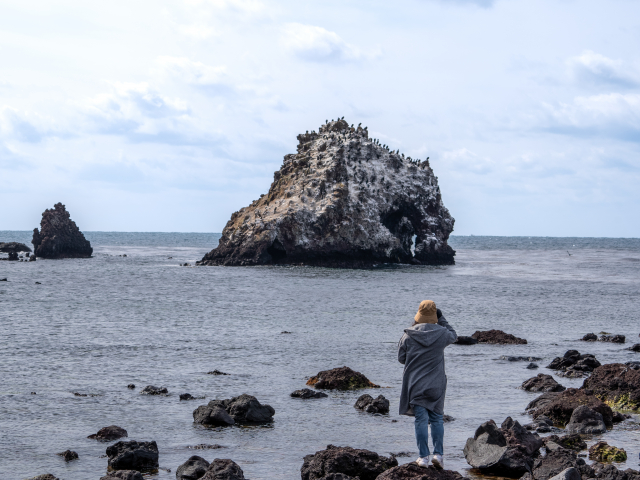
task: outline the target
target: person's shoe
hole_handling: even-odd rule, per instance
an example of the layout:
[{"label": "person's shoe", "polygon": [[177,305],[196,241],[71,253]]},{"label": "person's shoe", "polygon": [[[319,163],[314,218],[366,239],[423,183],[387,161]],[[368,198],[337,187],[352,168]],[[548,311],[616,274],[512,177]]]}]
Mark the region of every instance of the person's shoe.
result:
[{"label": "person's shoe", "polygon": [[442,469],[444,468],[444,464],[442,455],[436,454],[435,454],[432,459],[431,461],[434,467],[438,469]]},{"label": "person's shoe", "polygon": [[428,456],[426,457],[419,457],[416,461],[417,464],[422,467],[428,467],[429,463],[429,458]]}]

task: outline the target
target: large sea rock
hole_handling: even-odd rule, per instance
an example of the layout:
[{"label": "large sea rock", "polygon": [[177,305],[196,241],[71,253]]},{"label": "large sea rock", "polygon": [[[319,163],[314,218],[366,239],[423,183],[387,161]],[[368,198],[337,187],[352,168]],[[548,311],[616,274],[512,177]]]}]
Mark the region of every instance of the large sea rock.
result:
[{"label": "large sea rock", "polygon": [[635,370],[624,364],[617,363],[603,365],[595,369],[590,377],[585,380],[582,388],[593,391],[595,395],[603,400],[612,407],[621,409],[636,410],[640,410],[640,370]]},{"label": "large sea rock", "polygon": [[126,441],[120,441],[110,446],[106,450],[109,468],[113,470],[124,470],[153,471],[158,468],[159,455],[157,445],[155,441],[148,442]]},{"label": "large sea rock", "polygon": [[[447,243],[455,221],[444,206],[436,177],[427,160],[416,161],[388,149],[369,137],[367,128],[351,127],[343,119],[322,124],[319,131],[298,135],[298,153],[286,155],[282,167],[274,175],[274,180],[268,192],[248,206],[234,213],[224,229],[217,248],[208,253],[198,264],[238,266],[247,265],[293,264],[354,268],[384,263],[417,263],[433,265],[453,264],[455,252]],[[412,251],[412,241],[415,236],[415,255]]]},{"label": "large sea rock", "polygon": [[93,250],[90,243],[84,236],[75,223],[70,218],[70,214],[66,210],[64,204],[56,203],[53,208],[45,210],[42,215],[40,230],[34,228],[32,242],[34,246],[34,252],[37,257],[53,259],[66,258],[86,258],[91,257]]},{"label": "large sea rock", "polygon": [[304,462],[301,468],[301,480],[320,480],[332,474],[342,474],[351,477],[357,477],[361,480],[374,480],[381,474],[387,470],[398,465],[397,460],[393,457],[385,457],[371,451],[363,449],[356,449],[349,447],[340,447],[328,445],[326,449],[304,457]]},{"label": "large sea rock", "polygon": [[536,418],[543,415],[552,419],[555,424],[563,426],[570,422],[573,413],[576,408],[583,405],[588,407],[601,415],[606,426],[610,428],[613,424],[613,413],[610,407],[603,402],[589,390],[570,388],[562,392],[547,392],[532,401],[525,409]]},{"label": "large sea rock", "polygon": [[237,424],[262,424],[272,422],[275,411],[270,405],[263,405],[253,396],[246,394],[241,395],[230,399],[220,400],[212,400],[206,405],[201,406],[193,411],[194,422],[214,426],[222,426]]}]

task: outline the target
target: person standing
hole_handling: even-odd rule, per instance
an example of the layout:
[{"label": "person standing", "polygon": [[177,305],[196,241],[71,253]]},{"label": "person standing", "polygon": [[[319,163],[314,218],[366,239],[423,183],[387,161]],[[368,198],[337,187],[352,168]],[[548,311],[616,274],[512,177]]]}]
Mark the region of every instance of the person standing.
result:
[{"label": "person standing", "polygon": [[443,455],[443,447],[444,429],[443,420],[447,378],[445,372],[444,349],[457,340],[457,334],[431,300],[425,300],[421,302],[412,327],[404,330],[404,334],[398,343],[398,360],[404,367],[402,387],[400,399],[399,414],[415,417],[415,434],[419,452],[418,465],[427,467],[429,463],[428,428],[430,423],[434,454],[431,462],[438,469],[444,468]]}]

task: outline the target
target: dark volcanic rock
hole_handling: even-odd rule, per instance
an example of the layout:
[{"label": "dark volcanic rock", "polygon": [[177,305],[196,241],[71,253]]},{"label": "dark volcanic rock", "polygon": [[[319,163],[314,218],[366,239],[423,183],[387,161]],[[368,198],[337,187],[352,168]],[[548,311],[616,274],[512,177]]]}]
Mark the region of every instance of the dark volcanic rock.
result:
[{"label": "dark volcanic rock", "polygon": [[528,369],[536,369],[540,367],[535,363],[531,362],[533,363],[529,363],[526,367]]},{"label": "dark volcanic rock", "polygon": [[139,471],[156,470],[158,467],[158,460],[159,458],[157,445],[155,441],[148,442],[126,441],[120,441],[106,448],[106,453],[108,457],[108,466],[114,470],[135,470]]},{"label": "dark volcanic rock", "polygon": [[635,370],[623,364],[617,363],[613,364],[607,364],[599,367],[594,370],[591,376],[584,381],[582,388],[591,390],[597,396],[615,408],[623,409],[636,410],[640,409],[640,370]]},{"label": "dark volcanic rock", "polygon": [[99,478],[101,480],[144,480],[143,476],[140,472],[133,470],[119,470],[110,472],[107,476]]},{"label": "dark volcanic rock", "polygon": [[581,472],[577,469],[572,467],[564,470],[550,479],[551,480],[582,480]]},{"label": "dark volcanic rock", "polygon": [[301,469],[301,480],[319,480],[330,474],[336,474],[340,473],[354,477],[358,477],[362,480],[374,480],[383,472],[399,464],[395,458],[383,457],[372,451],[347,447],[338,447],[329,444],[326,450],[319,451],[312,455],[305,456],[303,465]]},{"label": "dark volcanic rock", "polygon": [[473,438],[468,439],[464,448],[465,459],[472,467],[480,469],[484,473],[513,477],[518,477],[531,470],[535,458],[538,454],[539,449],[543,443],[539,437],[529,432],[517,422],[508,417],[499,429],[493,420],[483,423],[476,431]]},{"label": "dark volcanic rock", "polygon": [[93,439],[109,441],[117,439],[128,436],[127,431],[120,427],[114,425],[102,428],[95,434],[90,435],[86,438]]},{"label": "dark volcanic rock", "polygon": [[631,469],[627,469],[623,471],[619,470],[614,466],[610,464],[600,463],[593,463],[593,476],[600,480],[640,480],[640,472]]},{"label": "dark volcanic rock", "polygon": [[581,354],[576,350],[570,350],[565,353],[563,357],[557,357],[546,367],[553,370],[561,370],[557,375],[573,378],[579,378],[588,374],[601,365],[594,355],[588,354]]},{"label": "dark volcanic rock", "polygon": [[546,446],[550,441],[566,449],[573,450],[578,452],[586,449],[587,445],[586,443],[579,434],[570,434],[561,436],[553,435],[543,438]]},{"label": "dark volcanic rock", "polygon": [[201,405],[194,410],[193,414],[194,422],[204,425],[211,426],[228,426],[236,424],[234,420],[223,407],[216,405],[212,406],[208,405]]},{"label": "dark volcanic rock", "polygon": [[62,457],[65,461],[69,461],[74,460],[79,458],[77,452],[69,450],[59,453],[57,453],[57,455]]},{"label": "dark volcanic rock", "polygon": [[207,374],[212,375],[230,375],[227,373],[223,372],[216,369],[215,370],[207,372]]},{"label": "dark volcanic rock", "polygon": [[463,345],[474,345],[478,343],[478,340],[470,336],[458,336],[456,342],[454,342],[454,344]]},{"label": "dark volcanic rock", "polygon": [[185,394],[180,394],[179,399],[182,401],[186,401],[196,399],[192,395],[188,393],[183,393]]},{"label": "dark volcanic rock", "polygon": [[169,393],[168,392],[167,388],[163,387],[156,387],[151,385],[147,385],[140,393],[144,395],[166,395]]},{"label": "dark volcanic rock", "polygon": [[457,472],[449,470],[440,470],[432,466],[426,467],[421,467],[414,463],[409,463],[403,465],[391,468],[378,476],[376,480],[463,480],[466,478]]},{"label": "dark volcanic rock", "polygon": [[216,459],[210,464],[209,468],[203,477],[200,478],[203,480],[245,480],[243,470],[236,463],[229,459]]},{"label": "dark volcanic rock", "polygon": [[291,393],[290,396],[292,397],[305,399],[314,398],[324,398],[329,396],[323,392],[319,392],[306,388],[303,389],[297,390]]},{"label": "dark volcanic rock", "polygon": [[176,480],[198,480],[206,473],[210,465],[208,461],[201,457],[193,455],[187,461],[179,466],[176,471]]},{"label": "dark volcanic rock", "polygon": [[[414,161],[380,146],[369,138],[366,128],[350,128],[345,120],[337,120],[321,126],[319,131],[299,135],[298,153],[287,155],[268,192],[250,205],[233,214],[223,231],[218,246],[203,258],[199,265],[225,265],[298,264],[334,267],[358,268],[383,263],[453,264],[455,253],[447,243],[455,221],[444,206],[437,180],[427,161]],[[410,249],[415,235],[415,257]]]},{"label": "dark volcanic rock", "polygon": [[640,344],[635,344],[631,347],[629,347],[629,350],[632,351],[636,352],[640,352]]},{"label": "dark volcanic rock", "polygon": [[306,384],[317,389],[328,389],[347,390],[365,388],[379,388],[379,385],[375,385],[362,374],[353,370],[348,367],[342,367],[320,372],[315,376],[311,377]]},{"label": "dark volcanic rock", "polygon": [[566,390],[566,388],[557,382],[555,380],[551,375],[540,374],[527,380],[522,384],[521,388],[527,391],[536,392],[560,392]]},{"label": "dark volcanic rock", "polygon": [[575,452],[564,448],[557,448],[546,452],[548,453],[543,457],[538,457],[535,461],[531,473],[532,477],[536,480],[548,480],[569,468],[574,468],[579,469],[579,464],[585,462],[578,458]]},{"label": "dark volcanic rock", "polygon": [[471,337],[475,339],[480,343],[497,344],[527,344],[526,340],[513,336],[515,335],[508,334],[500,330],[494,330],[484,331],[476,331]]},{"label": "dark volcanic rock", "polygon": [[540,357],[536,357],[528,356],[530,357],[520,356],[513,356],[503,355],[498,358],[501,360],[505,360],[511,362],[515,362],[524,361],[529,362],[541,360],[541,358]]},{"label": "dark volcanic rock", "polygon": [[35,477],[33,477],[27,480],[59,480],[58,478],[51,474],[42,474],[44,475],[39,475]]},{"label": "dark volcanic rock", "polygon": [[599,337],[599,341],[615,343],[625,343],[626,339],[624,335],[603,335]]},{"label": "dark volcanic rock", "polygon": [[524,426],[527,430],[534,431],[538,433],[547,433],[553,430],[559,430],[554,427],[553,421],[549,418],[543,415],[541,415],[533,422]]},{"label": "dark volcanic rock", "polygon": [[605,404],[590,392],[580,389],[569,388],[563,392],[558,393],[550,392],[544,394],[533,401],[527,406],[527,410],[532,414],[534,418],[544,415],[552,419],[555,424],[564,426],[569,422],[574,410],[579,406],[584,405],[601,414],[605,423],[608,427],[612,426],[613,413],[610,407]]},{"label": "dark volcanic rock", "polygon": [[0,252],[7,253],[32,252],[30,248],[24,244],[16,242],[0,242]]},{"label": "dark volcanic rock", "polygon": [[597,341],[598,338],[596,334],[594,333],[589,333],[585,335],[584,335],[581,340],[584,341]]},{"label": "dark volcanic rock", "polygon": [[600,441],[589,448],[589,458],[601,462],[625,462],[627,459],[627,455],[624,449],[608,445],[607,442]]},{"label": "dark volcanic rock", "polygon": [[53,259],[64,258],[86,258],[91,257],[93,250],[89,242],[71,219],[69,214],[66,210],[64,205],[57,203],[53,209],[48,209],[43,212],[40,231],[34,229],[32,242],[34,246],[34,252],[37,257]]},{"label": "dark volcanic rock", "polygon": [[389,414],[389,402],[384,396],[380,395],[375,399],[367,394],[363,394],[365,395],[360,396],[354,406],[354,407],[358,409],[363,410],[368,413],[377,414]]},{"label": "dark volcanic rock", "polygon": [[599,413],[584,405],[579,405],[572,413],[569,423],[567,424],[566,429],[569,433],[580,434],[600,434],[606,432],[606,426],[603,419],[603,416]]},{"label": "dark volcanic rock", "polygon": [[[269,405],[263,405],[252,395],[244,394],[234,398],[223,400],[211,400],[207,406],[213,409],[216,407],[223,408],[236,423],[245,424],[253,424],[268,423],[272,421],[275,410]],[[196,412],[193,413],[195,418]]]}]

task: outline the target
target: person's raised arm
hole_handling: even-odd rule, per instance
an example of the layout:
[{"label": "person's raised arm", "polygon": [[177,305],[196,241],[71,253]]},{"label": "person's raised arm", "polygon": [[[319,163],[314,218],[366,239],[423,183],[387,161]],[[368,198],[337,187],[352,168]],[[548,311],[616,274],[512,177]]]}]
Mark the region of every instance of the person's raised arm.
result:
[{"label": "person's raised arm", "polygon": [[445,327],[448,331],[449,339],[448,337],[447,345],[449,345],[455,343],[457,339],[457,334],[453,327],[448,323],[443,315],[441,315],[438,319],[438,325]]}]

